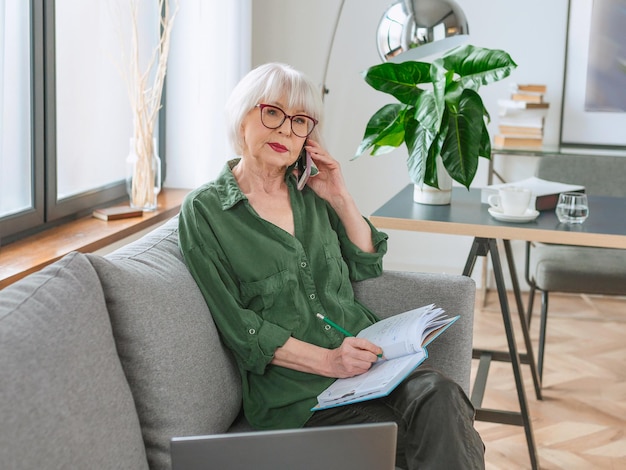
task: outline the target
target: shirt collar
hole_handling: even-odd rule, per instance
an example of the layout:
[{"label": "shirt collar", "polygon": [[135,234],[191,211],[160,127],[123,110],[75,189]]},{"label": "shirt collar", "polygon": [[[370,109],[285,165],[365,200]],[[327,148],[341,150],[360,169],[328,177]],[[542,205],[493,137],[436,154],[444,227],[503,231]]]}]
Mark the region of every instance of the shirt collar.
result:
[{"label": "shirt collar", "polygon": [[222,210],[227,210],[231,208],[239,202],[247,199],[241,190],[232,172],[232,168],[239,162],[240,158],[235,158],[227,162],[223,168],[217,180],[221,183],[216,186],[217,193],[222,205]]},{"label": "shirt collar", "polygon": [[[217,193],[222,205],[222,210],[226,211],[230,209],[240,202],[248,199],[241,190],[232,172],[232,170],[241,159],[242,158],[235,158],[227,162],[223,168],[217,180],[221,183],[216,186]],[[294,186],[295,178],[289,169],[287,170],[285,179],[289,187]]]}]

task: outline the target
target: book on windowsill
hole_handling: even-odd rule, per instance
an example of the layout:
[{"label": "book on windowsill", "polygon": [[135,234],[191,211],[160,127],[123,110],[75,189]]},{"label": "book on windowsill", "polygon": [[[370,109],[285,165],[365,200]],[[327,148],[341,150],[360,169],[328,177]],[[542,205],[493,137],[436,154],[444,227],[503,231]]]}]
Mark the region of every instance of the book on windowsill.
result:
[{"label": "book on windowsill", "polygon": [[416,368],[428,357],[427,346],[457,320],[460,316],[448,317],[441,308],[432,304],[384,319],[366,328],[357,334],[357,338],[365,338],[383,349],[383,356],[365,373],[349,378],[338,379],[317,396],[318,403],[311,411],[315,411],[373,399],[386,396],[393,390]]},{"label": "book on windowsill", "polygon": [[508,183],[494,184],[481,189],[481,203],[488,204],[489,195],[498,193],[499,188],[506,186],[517,186],[530,189],[535,199],[535,208],[539,211],[556,209],[559,194],[570,191],[581,192],[585,192],[585,186],[581,185],[571,184],[541,179],[534,176],[523,180]]},{"label": "book on windowsill", "polygon": [[98,219],[106,221],[110,221],[115,220],[136,217],[140,217],[144,214],[142,209],[131,208],[130,206],[116,206],[110,207],[97,209],[92,212],[92,216]]}]

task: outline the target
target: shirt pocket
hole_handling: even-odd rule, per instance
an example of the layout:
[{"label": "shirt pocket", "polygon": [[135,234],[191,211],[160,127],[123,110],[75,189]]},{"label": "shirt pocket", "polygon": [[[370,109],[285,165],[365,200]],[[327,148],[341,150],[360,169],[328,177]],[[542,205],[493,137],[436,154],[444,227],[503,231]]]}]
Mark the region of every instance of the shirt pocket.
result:
[{"label": "shirt pocket", "polygon": [[353,292],[349,274],[349,269],[342,255],[340,248],[335,244],[325,244],[324,249],[326,260],[327,270],[326,293],[335,296],[338,301],[344,303],[351,303],[353,300]]},{"label": "shirt pocket", "polygon": [[290,286],[290,275],[288,270],[283,270],[260,280],[245,282],[241,282],[240,286],[241,298],[244,307],[253,311],[264,319],[289,330],[293,331],[298,325],[299,321],[293,299],[293,290],[295,286]]}]

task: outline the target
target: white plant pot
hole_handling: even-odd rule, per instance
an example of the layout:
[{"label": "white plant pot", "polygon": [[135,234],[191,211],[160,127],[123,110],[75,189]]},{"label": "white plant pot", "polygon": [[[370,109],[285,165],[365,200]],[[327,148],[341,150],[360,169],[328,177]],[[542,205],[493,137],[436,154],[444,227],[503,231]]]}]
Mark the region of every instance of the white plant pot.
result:
[{"label": "white plant pot", "polygon": [[438,205],[445,205],[450,204],[452,191],[452,178],[451,178],[443,165],[440,155],[436,160],[437,168],[437,176],[439,188],[432,187],[424,184],[420,187],[419,185],[414,185],[414,201],[421,204]]}]

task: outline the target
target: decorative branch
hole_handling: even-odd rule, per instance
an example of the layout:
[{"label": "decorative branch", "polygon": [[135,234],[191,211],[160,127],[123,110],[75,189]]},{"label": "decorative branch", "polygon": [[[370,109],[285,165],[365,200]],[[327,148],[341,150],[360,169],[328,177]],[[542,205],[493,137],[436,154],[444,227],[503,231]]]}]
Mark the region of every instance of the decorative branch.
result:
[{"label": "decorative branch", "polygon": [[[145,70],[141,70],[139,58],[139,32],[138,24],[139,0],[129,0],[132,26],[131,41],[131,48],[129,58],[129,73],[125,75],[133,119],[134,150],[137,156],[132,181],[132,186],[130,198],[131,204],[136,207],[156,207],[156,196],[154,188],[155,174],[152,165],[152,158],[154,151],[154,133],[159,111],[161,107],[161,100],[170,46],[171,33],[179,7],[180,0],[175,0],[175,8],[171,12],[169,0],[159,0],[160,36],[159,43],[152,52],[151,58]],[[150,85],[150,78],[154,75],[153,81]]]}]

